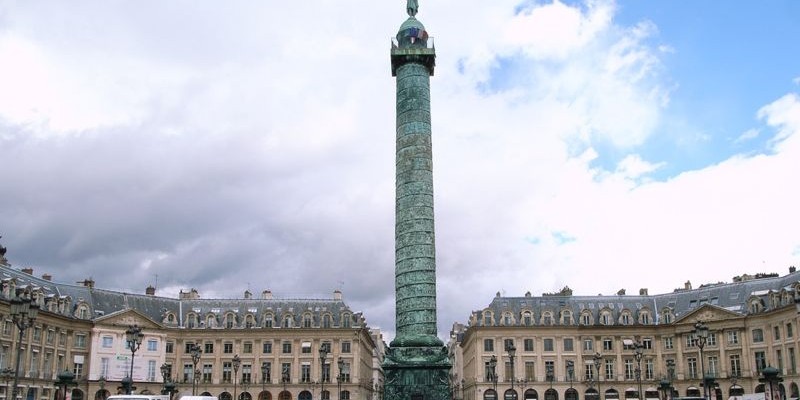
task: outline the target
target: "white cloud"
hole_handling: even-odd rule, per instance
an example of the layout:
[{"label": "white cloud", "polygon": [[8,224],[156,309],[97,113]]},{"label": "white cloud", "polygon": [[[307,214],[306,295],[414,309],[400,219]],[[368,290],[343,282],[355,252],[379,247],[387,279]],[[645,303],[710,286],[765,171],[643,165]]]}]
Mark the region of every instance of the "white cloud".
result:
[{"label": "white cloud", "polygon": [[748,141],[756,138],[760,135],[760,131],[757,129],[749,129],[743,133],[738,137],[734,140],[734,143],[740,143]]}]

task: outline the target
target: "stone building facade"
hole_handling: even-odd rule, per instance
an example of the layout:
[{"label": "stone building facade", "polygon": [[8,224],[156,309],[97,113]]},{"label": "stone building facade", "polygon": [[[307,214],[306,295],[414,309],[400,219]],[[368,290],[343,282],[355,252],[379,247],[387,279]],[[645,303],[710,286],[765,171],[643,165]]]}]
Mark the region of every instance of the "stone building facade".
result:
[{"label": "stone building facade", "polygon": [[[330,299],[277,299],[267,290],[257,297],[247,292],[239,299],[204,299],[193,288],[176,298],[156,297],[154,288],[148,288],[143,295],[98,289],[90,279],[78,285],[55,283],[48,274],[37,278],[30,269],[16,270],[3,261],[0,265],[0,316],[3,322],[0,338],[0,369],[4,385],[0,398],[9,399],[18,353],[20,349],[17,399],[34,400],[63,399],[56,383],[58,373],[67,370],[75,374],[75,385],[68,388],[70,400],[103,399],[122,390],[121,381],[131,375],[131,356],[134,391],[138,393],[159,393],[164,386],[163,365],[170,381],[176,383],[178,396],[191,393],[217,395],[222,400],[283,400],[342,399],[374,400],[382,384],[381,364],[384,345],[380,331],[368,327],[363,315],[350,309],[336,290]],[[19,330],[11,318],[11,302],[19,292],[31,297],[40,310],[33,324],[24,331],[20,347]],[[143,334],[141,347],[133,354],[127,346],[125,331],[135,324]],[[195,366],[190,351],[195,344],[202,350]],[[328,350],[323,363],[320,352],[323,346]],[[241,363],[234,369],[233,360],[237,355]]]},{"label": "stone building facade", "polygon": [[[567,288],[560,293],[541,296],[506,297],[498,294],[486,308],[472,312],[466,327],[455,325],[451,337],[451,357],[457,358],[460,375],[455,370],[451,377],[458,399],[471,400],[519,399],[568,400],[627,399],[677,397],[704,396],[707,386],[709,398],[724,399],[755,393],[772,393],[763,373],[767,367],[777,368],[779,381],[772,384],[773,398],[798,398],[797,353],[799,346],[797,301],[800,297],[800,274],[792,268],[787,276],[769,275],[736,277],[733,282],[705,285],[693,290],[690,283],[671,293],[650,295],[643,288],[638,295],[588,296],[573,295]],[[701,342],[696,329],[706,327],[708,334]],[[508,350],[513,347],[513,364]]]}]

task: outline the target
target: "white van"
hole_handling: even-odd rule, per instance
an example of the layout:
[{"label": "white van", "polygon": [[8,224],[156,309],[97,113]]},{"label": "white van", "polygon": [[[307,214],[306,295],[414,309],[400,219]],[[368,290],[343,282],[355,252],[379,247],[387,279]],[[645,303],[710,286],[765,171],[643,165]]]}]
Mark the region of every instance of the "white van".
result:
[{"label": "white van", "polygon": [[171,400],[169,395],[142,394],[133,394],[129,395],[112,395],[107,398],[107,400]]}]

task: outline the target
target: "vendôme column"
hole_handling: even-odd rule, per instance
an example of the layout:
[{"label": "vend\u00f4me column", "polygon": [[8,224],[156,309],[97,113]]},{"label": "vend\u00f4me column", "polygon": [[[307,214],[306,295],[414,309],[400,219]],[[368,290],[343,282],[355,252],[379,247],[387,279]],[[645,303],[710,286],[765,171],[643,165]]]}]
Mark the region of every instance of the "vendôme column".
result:
[{"label": "vend\u00f4me column", "polygon": [[395,247],[396,335],[386,355],[384,365],[385,380],[384,395],[387,400],[446,400],[451,398],[449,380],[450,365],[443,342],[437,337],[436,280],[432,165],[430,93],[430,77],[434,72],[435,52],[424,26],[416,18],[418,4],[416,0],[408,0],[406,10],[409,17],[401,26],[391,49],[392,75],[396,77],[396,212]]}]

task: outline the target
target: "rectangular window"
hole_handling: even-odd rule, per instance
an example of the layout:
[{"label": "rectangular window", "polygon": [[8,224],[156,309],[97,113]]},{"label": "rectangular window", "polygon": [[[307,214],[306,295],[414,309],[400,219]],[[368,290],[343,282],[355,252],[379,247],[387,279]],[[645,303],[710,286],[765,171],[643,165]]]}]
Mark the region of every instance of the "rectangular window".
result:
[{"label": "rectangular window", "polygon": [[586,351],[593,351],[593,339],[584,339],[583,342],[583,350]]},{"label": "rectangular window", "polygon": [[311,342],[302,342],[301,345],[301,353],[304,354],[311,354]]},{"label": "rectangular window", "polygon": [[696,346],[697,340],[696,336],[693,334],[689,334],[685,336],[686,340],[686,348],[692,348]]},{"label": "rectangular window", "polygon": [[554,351],[554,340],[551,338],[545,338],[543,341],[543,345],[544,349],[542,349],[546,352],[550,352]]},{"label": "rectangular window", "polygon": [[733,345],[738,345],[739,343],[739,338],[738,331],[734,330],[730,330],[732,331],[727,331],[727,336],[728,344]]},{"label": "rectangular window", "polygon": [[262,353],[267,354],[273,353],[272,352],[272,342],[266,341],[262,343]]},{"label": "rectangular window", "polygon": [[189,363],[185,363],[183,367],[183,378],[182,383],[192,382],[193,372],[193,364]]},{"label": "rectangular window", "polygon": [[209,383],[212,381],[213,369],[213,364],[204,364],[202,367],[202,376],[201,378],[203,383]]},{"label": "rectangular window", "polygon": [[709,346],[716,346],[716,333],[712,332],[709,332],[707,339],[706,345]]},{"label": "rectangular window", "polygon": [[595,372],[594,364],[593,363],[591,364],[584,364],[584,380],[588,382],[589,381],[593,381],[595,380],[595,376],[594,372]]},{"label": "rectangular window", "polygon": [[573,352],[574,350],[574,342],[572,338],[564,338],[563,341],[564,351],[567,352]]},{"label": "rectangular window", "polygon": [[529,352],[535,351],[534,350],[534,340],[530,338],[526,338],[528,339],[524,339],[523,343],[524,345],[524,351]]},{"label": "rectangular window", "polygon": [[698,377],[697,364],[697,359],[693,357],[688,357],[687,360],[688,374],[690,379],[695,379]]},{"label": "rectangular window", "polygon": [[107,378],[109,376],[108,374],[110,362],[110,359],[106,357],[101,358],[100,372],[100,376],[103,377]]},{"label": "rectangular window", "polygon": [[224,343],[223,346],[223,353],[226,354],[231,354],[234,352],[233,349],[233,343],[229,343]]},{"label": "rectangular window", "polygon": [[272,367],[271,362],[267,361],[266,361],[262,363],[262,382],[265,383],[272,383],[271,372]]},{"label": "rectangular window", "polygon": [[624,362],[624,371],[625,375],[624,379],[627,380],[631,380],[635,379],[634,366],[634,361],[631,359],[625,359]]},{"label": "rectangular window", "polygon": [[783,361],[782,352],[779,348],[775,350],[777,366],[778,370],[782,373],[784,368]]},{"label": "rectangular window", "polygon": [[494,350],[494,340],[492,339],[484,339],[483,344],[484,342],[484,351],[489,352],[493,352]]},{"label": "rectangular window", "polygon": [[242,371],[241,382],[244,384],[248,384],[252,383],[252,368],[251,364],[243,364],[242,367]]},{"label": "rectangular window", "polygon": [[306,383],[310,382],[311,380],[311,368],[310,364],[302,364],[301,367],[301,382]]},{"label": "rectangular window", "polygon": [[781,337],[780,332],[780,327],[776,325],[776,326],[773,327],[773,338],[775,341],[780,340]]},{"label": "rectangular window", "polygon": [[50,345],[53,344],[55,334],[54,330],[50,329],[49,329],[46,334],[46,344]]},{"label": "rectangular window", "polygon": [[796,360],[795,352],[793,347],[790,347],[786,349],[789,356],[790,365],[789,366],[790,369],[789,372],[794,375],[797,371]]},{"label": "rectangular window", "polygon": [[[203,352],[206,354],[213,354],[214,352],[214,343],[212,342],[205,342],[203,348],[204,346]],[[230,350],[232,353],[233,344],[231,343],[227,343],[223,346],[230,346]]]},{"label": "rectangular window", "polygon": [[85,348],[86,346],[86,335],[84,334],[78,334],[76,335],[75,336],[75,344],[74,344],[76,348]]},{"label": "rectangular window", "polygon": [[232,362],[223,362],[222,369],[222,382],[225,383],[231,383],[232,381]]},{"label": "rectangular window", "polygon": [[147,381],[150,382],[155,382],[156,380],[156,361],[154,360],[148,360],[147,369]]},{"label": "rectangular window", "polygon": [[756,351],[754,354],[754,358],[755,360],[757,373],[760,374],[763,369],[767,366],[766,360],[766,356],[764,351]]},{"label": "rectangular window", "polygon": [[243,343],[243,353],[248,354],[249,354],[253,352],[253,343],[251,342],[247,342]]},{"label": "rectangular window", "polygon": [[531,382],[535,380],[535,365],[533,361],[526,361],[524,365],[525,371],[525,379],[527,382]]},{"label": "rectangular window", "polygon": [[282,363],[281,370],[281,382],[286,383],[292,382],[291,381],[291,364],[289,363]]},{"label": "rectangular window", "polygon": [[165,346],[165,352],[168,353],[174,353],[174,342],[167,342]]},{"label": "rectangular window", "polygon": [[718,377],[718,358],[715,356],[709,356],[708,359],[708,364],[707,368],[706,373],[711,375],[714,377]]},{"label": "rectangular window", "polygon": [[282,345],[282,353],[284,354],[288,354],[292,353],[292,343],[290,342],[283,342]]},{"label": "rectangular window", "polygon": [[654,361],[652,359],[648,359],[646,360],[645,361],[645,375],[644,379],[651,380],[655,379],[654,365]]},{"label": "rectangular window", "polygon": [[652,349],[652,339],[650,338],[644,338],[646,339],[642,339],[642,343],[643,349]]},{"label": "rectangular window", "polygon": [[551,382],[555,381],[555,362],[553,361],[545,361],[545,365],[546,381]]},{"label": "rectangular window", "polygon": [[603,339],[603,350],[606,351],[612,351],[613,349],[613,343],[612,339],[608,338],[604,338],[606,339]]},{"label": "rectangular window", "polygon": [[84,365],[82,364],[84,363],[76,363],[78,362],[74,363],[73,372],[75,376],[76,381],[77,380],[83,377],[82,374]]},{"label": "rectangular window", "polygon": [[663,337],[664,347],[666,350],[670,350],[674,348],[673,339],[672,337],[665,337],[664,339]]},{"label": "rectangular window", "polygon": [[792,338],[793,336],[793,326],[791,322],[790,322],[786,324],[786,337],[788,338]]},{"label": "rectangular window", "polygon": [[513,339],[504,339],[504,350],[509,351],[507,350],[513,347],[514,348],[516,347]]},{"label": "rectangular window", "polygon": [[342,342],[341,345],[341,352],[344,353],[350,353],[351,351],[351,344],[348,340],[347,342]]},{"label": "rectangular window", "polygon": [[740,355],[736,354],[734,354],[729,356],[730,368],[730,373],[732,376],[741,377],[742,372],[741,369],[741,362]]},{"label": "rectangular window", "polygon": [[105,348],[112,348],[113,346],[113,337],[111,336],[103,336],[102,339],[102,347]]},{"label": "rectangular window", "polygon": [[605,362],[605,379],[608,380],[613,380],[614,378],[614,361],[610,359],[606,359]]},{"label": "rectangular window", "polygon": [[147,350],[150,351],[157,351],[158,349],[158,341],[154,339],[149,339],[147,343]]},{"label": "rectangular window", "polygon": [[38,342],[41,340],[41,334],[42,330],[41,327],[35,326],[33,330],[33,341]]},{"label": "rectangular window", "polygon": [[752,332],[753,342],[755,343],[759,343],[764,341],[763,333],[762,329],[753,329]]}]

